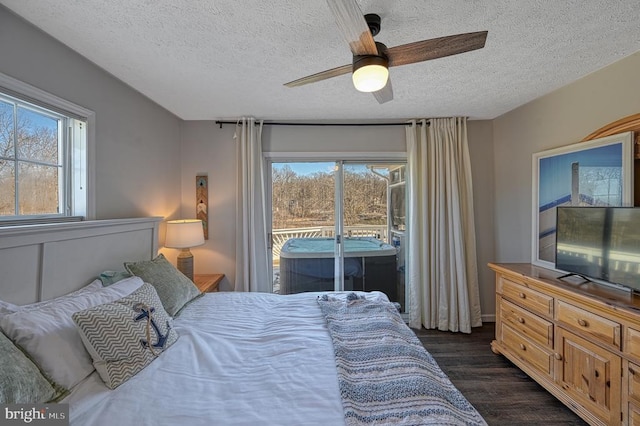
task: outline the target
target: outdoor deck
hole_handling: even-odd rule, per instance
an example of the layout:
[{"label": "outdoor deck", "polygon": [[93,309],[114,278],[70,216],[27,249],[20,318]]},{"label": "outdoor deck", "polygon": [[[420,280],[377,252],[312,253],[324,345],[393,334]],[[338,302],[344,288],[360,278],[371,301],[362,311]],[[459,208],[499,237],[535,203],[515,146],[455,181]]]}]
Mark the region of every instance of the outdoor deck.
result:
[{"label": "outdoor deck", "polygon": [[[332,226],[320,226],[316,227],[295,228],[279,229],[272,230],[272,249],[274,265],[279,264],[280,253],[283,245],[291,238],[306,238],[331,237],[335,237],[335,228]],[[345,236],[350,237],[374,237],[384,242],[388,242],[388,227],[385,225],[354,225],[344,227]]]}]

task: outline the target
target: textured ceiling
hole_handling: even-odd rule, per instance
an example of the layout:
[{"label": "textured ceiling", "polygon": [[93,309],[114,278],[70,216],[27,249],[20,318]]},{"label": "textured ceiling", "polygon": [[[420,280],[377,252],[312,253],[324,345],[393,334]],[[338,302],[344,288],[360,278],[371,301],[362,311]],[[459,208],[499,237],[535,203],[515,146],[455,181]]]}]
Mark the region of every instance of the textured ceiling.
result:
[{"label": "textured ceiling", "polygon": [[375,120],[462,115],[489,120],[640,50],[640,8],[637,0],[438,0],[358,0],[362,12],[382,15],[382,29],[376,39],[390,47],[415,41],[460,33],[489,30],[485,49],[422,63],[391,68],[395,100],[380,106],[372,95],[355,91],[349,74],[298,88],[284,88],[285,82],[351,62],[351,56],[325,1],[251,0],[0,0],[5,6],[183,119],[231,119],[245,115],[274,120]]}]

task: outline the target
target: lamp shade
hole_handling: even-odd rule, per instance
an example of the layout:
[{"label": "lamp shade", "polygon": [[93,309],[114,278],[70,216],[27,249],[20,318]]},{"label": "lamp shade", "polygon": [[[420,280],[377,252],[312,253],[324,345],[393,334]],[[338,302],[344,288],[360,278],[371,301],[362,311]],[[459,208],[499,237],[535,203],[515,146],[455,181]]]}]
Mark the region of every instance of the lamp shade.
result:
[{"label": "lamp shade", "polygon": [[169,248],[189,248],[205,244],[202,221],[194,219],[188,219],[186,220],[172,220],[166,222],[166,231],[165,246]]},{"label": "lamp shade", "polygon": [[388,62],[384,57],[378,56],[360,56],[354,60],[352,77],[353,83],[356,89],[362,92],[374,92],[383,89],[387,82],[389,74],[388,67]]}]

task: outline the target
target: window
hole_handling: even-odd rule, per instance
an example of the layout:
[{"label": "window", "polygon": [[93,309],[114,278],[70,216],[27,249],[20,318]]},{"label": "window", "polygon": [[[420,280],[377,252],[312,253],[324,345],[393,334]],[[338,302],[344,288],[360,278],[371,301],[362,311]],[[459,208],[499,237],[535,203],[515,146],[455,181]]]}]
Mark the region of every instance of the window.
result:
[{"label": "window", "polygon": [[[0,74],[0,225],[17,224],[66,220],[79,220],[88,214],[87,131],[88,125],[87,118],[59,107],[56,103],[70,106],[67,102]],[[19,89],[26,89],[27,95],[20,93]],[[34,95],[45,99],[40,102]],[[14,87],[6,88],[7,82]]]}]

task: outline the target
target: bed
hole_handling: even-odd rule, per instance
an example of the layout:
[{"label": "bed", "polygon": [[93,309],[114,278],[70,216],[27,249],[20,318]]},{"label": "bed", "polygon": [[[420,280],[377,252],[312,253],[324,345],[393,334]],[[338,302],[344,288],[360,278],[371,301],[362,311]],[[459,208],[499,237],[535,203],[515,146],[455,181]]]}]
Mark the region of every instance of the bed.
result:
[{"label": "bed", "polygon": [[[126,261],[130,273],[138,266],[158,262],[157,252],[159,218],[96,222],[77,227],[62,225],[26,230],[0,230],[0,264],[10,280],[2,279],[0,290],[0,327],[11,340],[33,350],[35,365],[46,376],[56,375],[57,402],[69,404],[70,425],[214,425],[322,425],[389,424],[484,425],[484,420],[441,371],[401,319],[394,305],[381,292],[307,293],[288,295],[225,292],[192,295],[181,307],[161,297],[167,289],[145,282],[144,272],[133,276],[124,275],[107,286],[94,279],[106,270],[119,270]],[[150,362],[134,372],[105,368],[111,362],[100,352],[112,350],[128,339],[129,332]],[[140,330],[117,332],[109,317],[131,306],[139,313]],[[37,346],[28,323],[46,315],[52,331],[47,331]],[[32,280],[19,279],[36,270]],[[66,311],[74,311],[72,327]],[[161,348],[160,336],[170,344]],[[98,335],[101,345],[91,345]],[[20,292],[11,282],[20,281]],[[134,303],[144,294],[145,303]]]}]

